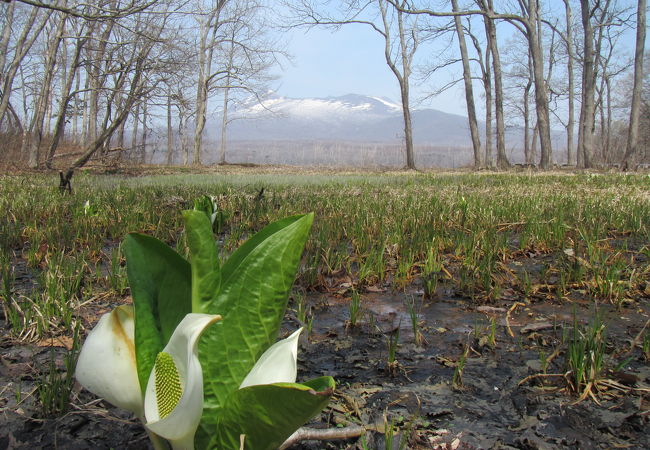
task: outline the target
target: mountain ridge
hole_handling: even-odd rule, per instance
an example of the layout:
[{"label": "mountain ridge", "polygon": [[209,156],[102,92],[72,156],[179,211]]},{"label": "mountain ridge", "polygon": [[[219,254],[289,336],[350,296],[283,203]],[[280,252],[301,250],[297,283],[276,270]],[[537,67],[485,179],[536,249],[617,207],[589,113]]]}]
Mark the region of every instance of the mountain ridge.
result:
[{"label": "mountain ridge", "polygon": [[[260,104],[247,105],[230,113],[235,119],[228,126],[228,140],[313,140],[396,143],[403,141],[403,116],[400,104],[386,97],[367,96],[358,94],[347,94],[339,97],[310,98],[295,98],[271,95]],[[427,144],[464,146],[471,145],[466,117],[429,108],[416,108],[412,110],[414,140],[416,144]]]}]

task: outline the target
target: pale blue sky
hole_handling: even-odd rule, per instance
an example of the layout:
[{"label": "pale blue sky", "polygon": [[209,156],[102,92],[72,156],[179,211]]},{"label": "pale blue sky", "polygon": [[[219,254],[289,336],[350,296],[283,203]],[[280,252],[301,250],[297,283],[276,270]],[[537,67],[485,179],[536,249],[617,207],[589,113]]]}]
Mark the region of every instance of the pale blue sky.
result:
[{"label": "pale blue sky", "polygon": [[[322,28],[315,28],[308,30],[295,30],[291,32],[288,50],[293,56],[293,63],[286,63],[279,82],[278,94],[289,97],[319,97],[338,96],[351,93],[387,97],[397,102],[401,101],[397,80],[384,60],[384,40],[378,33],[363,25],[348,25],[335,32]],[[463,92],[456,87],[425,103],[425,105],[451,113],[466,115]],[[413,78],[411,88],[413,106],[418,107],[418,101],[431,86],[422,86]]]},{"label": "pale blue sky", "polygon": [[[293,29],[288,36],[288,52],[293,55],[293,63],[286,63],[276,85],[278,94],[288,97],[319,97],[338,96],[352,93],[387,97],[399,103],[400,98],[397,80],[385,62],[383,38],[369,27],[362,25],[345,25],[337,31],[319,27],[308,29]],[[450,80],[462,78],[462,69],[459,63],[436,73],[435,79],[424,83],[414,74],[411,80],[411,107],[430,107],[454,114],[467,115],[464,94],[460,83],[434,98],[420,102],[429,92],[445,84]],[[631,57],[634,39],[634,30],[629,30],[621,41],[621,57]],[[517,32],[509,24],[499,23],[501,52],[507,52],[507,38],[502,37],[504,32],[507,36]],[[430,45],[417,49],[416,64],[437,52]],[[475,82],[477,108],[482,109],[481,99],[482,91],[479,83]],[[457,51],[457,43],[454,42],[451,51]]]}]

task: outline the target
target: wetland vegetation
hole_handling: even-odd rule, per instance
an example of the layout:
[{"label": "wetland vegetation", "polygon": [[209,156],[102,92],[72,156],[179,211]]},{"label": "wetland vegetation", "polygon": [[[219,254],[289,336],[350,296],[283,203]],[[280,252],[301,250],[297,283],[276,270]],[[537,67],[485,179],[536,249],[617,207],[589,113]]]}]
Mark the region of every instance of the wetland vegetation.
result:
[{"label": "wetland vegetation", "polygon": [[131,301],[121,243],[127,233],[135,231],[153,235],[187,255],[181,212],[202,194],[214,196],[219,209],[216,231],[222,259],[267,224],[287,216],[314,211],[316,216],[290,299],[285,324],[307,326],[299,361],[299,379],[331,374],[339,383],[333,402],[309,427],[365,427],[367,433],[347,440],[298,443],[294,448],[647,448],[650,444],[647,430],[650,407],[650,176],[640,174],[430,173],[296,172],[254,168],[221,168],[216,171],[124,174],[77,173],[72,194],[59,194],[53,175],[0,175],[0,298],[2,302],[0,359],[0,406],[2,410],[0,447],[143,448],[147,436],[133,419],[79,388],[72,376],[79,344],[103,312]]}]

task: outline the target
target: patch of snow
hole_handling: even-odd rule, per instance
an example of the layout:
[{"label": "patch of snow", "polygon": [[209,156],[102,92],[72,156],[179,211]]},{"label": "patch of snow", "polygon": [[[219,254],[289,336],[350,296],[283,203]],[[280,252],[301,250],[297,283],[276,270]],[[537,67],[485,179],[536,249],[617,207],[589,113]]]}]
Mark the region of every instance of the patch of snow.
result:
[{"label": "patch of snow", "polygon": [[382,112],[373,111],[374,108],[372,103],[367,101],[362,101],[357,103],[344,100],[345,99],[331,98],[324,99],[318,98],[309,98],[295,99],[283,97],[275,97],[271,96],[263,101],[263,104],[256,104],[252,105],[239,112],[243,115],[255,115],[262,114],[270,110],[281,114],[285,114],[302,118],[326,120],[329,121],[346,119],[353,116],[359,119],[363,119],[367,115],[375,117]]},{"label": "patch of snow", "polygon": [[379,97],[368,97],[379,102],[383,104],[391,109],[398,111],[401,111],[402,107],[398,104],[386,99]]}]

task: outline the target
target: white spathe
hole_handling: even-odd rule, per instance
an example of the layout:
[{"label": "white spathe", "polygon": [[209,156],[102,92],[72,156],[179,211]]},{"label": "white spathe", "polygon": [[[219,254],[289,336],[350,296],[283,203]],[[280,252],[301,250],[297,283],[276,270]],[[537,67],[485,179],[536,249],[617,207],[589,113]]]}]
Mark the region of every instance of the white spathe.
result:
[{"label": "white spathe", "polygon": [[81,385],[91,392],[105,399],[112,404],[132,412],[141,418],[146,417],[146,426],[154,433],[169,440],[174,449],[193,449],[193,439],[202,414],[203,404],[203,383],[202,372],[197,353],[197,344],[202,332],[210,325],[222,318],[218,315],[198,314],[187,314],[176,328],[163,352],[171,356],[179,374],[183,392],[174,409],[163,419],[159,419],[153,369],[148,383],[144,401],[138,380],[134,339],[134,313],[132,305],[123,305],[104,315],[89,334],[84,343],[78,359],[75,376]]},{"label": "white spathe", "polygon": [[208,326],[222,318],[217,315],[191,313],[186,315],[176,328],[163,352],[171,356],[178,372],[182,389],[182,394],[176,407],[164,418],[159,417],[155,377],[155,367],[151,373],[147,386],[144,403],[144,411],[147,428],[158,435],[170,441],[174,449],[193,449],[194,436],[200,421],[203,409],[203,382],[202,371],[198,356],[198,342],[202,333]]},{"label": "white spathe", "polygon": [[250,386],[278,383],[295,383],[297,375],[297,358],[298,342],[299,336],[303,328],[300,328],[285,339],[278,341],[266,350],[259,359],[240,385],[240,389]]},{"label": "white spathe", "polygon": [[116,308],[111,312],[103,315],[95,327],[88,335],[80,352],[76,366],[75,377],[83,387],[114,405],[134,413],[140,418],[143,414],[143,406],[142,395],[138,379],[137,372],[134,338],[134,316],[133,307],[129,305],[124,305]]}]

